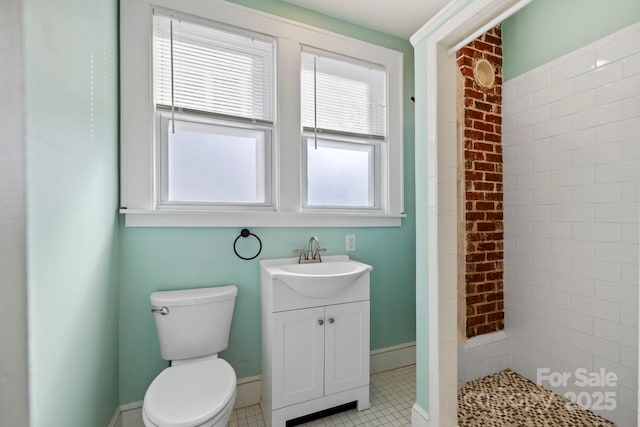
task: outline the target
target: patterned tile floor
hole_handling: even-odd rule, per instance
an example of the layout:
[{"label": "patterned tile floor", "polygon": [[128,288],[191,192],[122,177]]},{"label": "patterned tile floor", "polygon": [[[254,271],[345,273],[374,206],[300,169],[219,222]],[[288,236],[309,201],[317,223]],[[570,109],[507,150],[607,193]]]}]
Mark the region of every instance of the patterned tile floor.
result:
[{"label": "patterned tile floor", "polygon": [[[415,365],[405,367],[380,373],[371,376],[370,393],[370,408],[364,411],[350,410],[300,425],[312,427],[340,427],[373,426],[398,427],[411,425],[411,408],[415,401]],[[262,415],[260,405],[253,405],[235,410],[230,418],[229,427],[265,427]]]},{"label": "patterned tile floor", "polygon": [[615,427],[614,424],[570,402],[561,396],[545,389],[512,371],[508,369],[498,373],[465,384],[458,392],[458,426],[463,427],[545,427],[549,426],[558,427]]}]

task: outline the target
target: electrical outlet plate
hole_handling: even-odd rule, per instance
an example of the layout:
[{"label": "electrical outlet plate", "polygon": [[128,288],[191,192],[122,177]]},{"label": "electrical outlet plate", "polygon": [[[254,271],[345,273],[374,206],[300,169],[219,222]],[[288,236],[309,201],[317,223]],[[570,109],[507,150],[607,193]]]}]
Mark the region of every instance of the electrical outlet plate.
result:
[{"label": "electrical outlet plate", "polygon": [[346,235],[346,250],[347,252],[351,252],[356,250],[356,236],[354,235]]}]

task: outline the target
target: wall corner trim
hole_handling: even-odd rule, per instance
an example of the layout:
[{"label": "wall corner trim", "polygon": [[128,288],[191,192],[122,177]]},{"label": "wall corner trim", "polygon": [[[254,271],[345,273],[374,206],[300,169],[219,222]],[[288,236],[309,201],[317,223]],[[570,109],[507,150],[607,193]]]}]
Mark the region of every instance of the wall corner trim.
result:
[{"label": "wall corner trim", "polygon": [[464,342],[463,346],[464,350],[466,350],[497,342],[500,341],[505,340],[509,338],[503,329],[502,331],[498,331],[476,336],[471,338]]},{"label": "wall corner trim", "polygon": [[430,418],[428,412],[426,411],[416,402],[412,407],[411,419],[411,423],[412,427],[431,427]]}]

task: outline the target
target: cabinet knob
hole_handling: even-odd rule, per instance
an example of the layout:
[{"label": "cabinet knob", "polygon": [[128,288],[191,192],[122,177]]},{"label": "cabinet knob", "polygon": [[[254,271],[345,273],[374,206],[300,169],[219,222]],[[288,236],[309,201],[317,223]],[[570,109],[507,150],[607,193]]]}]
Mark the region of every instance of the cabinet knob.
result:
[{"label": "cabinet knob", "polygon": [[329,318],[329,323],[332,324],[336,321],[335,320],[334,318]]},{"label": "cabinet knob", "polygon": [[321,327],[324,323],[324,320],[320,319],[319,318],[318,323]]}]

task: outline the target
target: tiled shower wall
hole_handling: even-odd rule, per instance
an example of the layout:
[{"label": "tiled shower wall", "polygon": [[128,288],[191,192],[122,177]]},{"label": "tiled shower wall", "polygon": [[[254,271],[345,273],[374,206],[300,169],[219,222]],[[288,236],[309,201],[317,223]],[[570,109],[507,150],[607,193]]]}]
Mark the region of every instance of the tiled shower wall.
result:
[{"label": "tiled shower wall", "polygon": [[[582,395],[583,403],[597,400],[597,391],[615,392],[615,410],[593,411],[623,426],[637,426],[638,304],[638,284],[640,132],[640,27],[639,23],[504,83],[503,115],[505,231],[505,328],[510,340],[510,366],[533,381],[537,380],[538,368],[547,368],[552,372],[569,372],[565,387],[542,384],[564,394],[568,390]],[[616,385],[597,389],[576,383],[578,367],[596,373],[602,368],[617,375]]]}]

